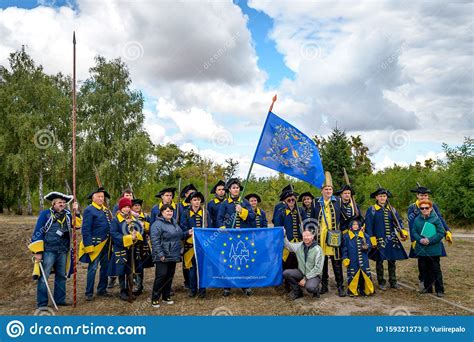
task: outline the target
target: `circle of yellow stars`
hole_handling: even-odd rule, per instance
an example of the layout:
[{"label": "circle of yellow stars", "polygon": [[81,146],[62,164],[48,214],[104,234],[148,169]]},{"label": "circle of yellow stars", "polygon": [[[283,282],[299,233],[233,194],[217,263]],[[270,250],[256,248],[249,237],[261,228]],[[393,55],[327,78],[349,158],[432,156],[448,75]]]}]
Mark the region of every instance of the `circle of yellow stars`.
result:
[{"label": "circle of yellow stars", "polygon": [[[257,250],[253,250],[253,253],[254,257],[251,258],[251,263],[255,262],[255,256],[257,254]],[[229,264],[228,267],[230,269],[234,269],[234,266],[231,264]],[[227,247],[229,243],[225,242],[223,243],[223,247]],[[239,266],[235,267],[235,269],[237,269],[239,271],[243,268]],[[255,247],[255,246],[254,242],[251,242],[250,245],[251,247]],[[223,250],[221,250],[221,255],[225,255],[225,251]],[[227,263],[228,260],[225,258],[223,259],[224,263]],[[231,241],[233,240],[233,237],[229,237],[228,240]],[[248,263],[245,267],[247,270],[249,267]],[[237,235],[237,238],[240,239],[241,235]],[[247,237],[244,238],[248,241],[250,239]]]}]

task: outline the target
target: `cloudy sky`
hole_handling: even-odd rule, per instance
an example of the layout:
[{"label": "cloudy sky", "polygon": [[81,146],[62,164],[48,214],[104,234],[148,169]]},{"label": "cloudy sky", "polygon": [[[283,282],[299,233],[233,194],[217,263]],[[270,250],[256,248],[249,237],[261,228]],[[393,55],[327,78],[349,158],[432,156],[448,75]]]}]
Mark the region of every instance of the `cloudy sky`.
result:
[{"label": "cloudy sky", "polygon": [[[72,55],[71,36],[74,29],[77,36],[78,78],[85,79],[96,55],[100,54],[108,58],[122,57],[130,69],[134,87],[141,90],[145,96],[146,127],[155,143],[173,142],[185,149],[193,149],[221,163],[229,156],[241,161],[240,175],[246,174],[273,94],[279,95],[273,111],[309,135],[326,135],[336,124],[350,134],[360,134],[371,152],[371,158],[378,169],[394,164],[406,165],[429,158],[442,157],[441,143],[460,144],[465,136],[473,134],[474,48],[474,3],[467,1],[300,1],[237,0],[227,1],[76,0],[65,1],[43,0],[0,0],[0,64],[6,65],[9,53],[25,45],[36,62],[42,64],[47,72],[71,73]],[[258,166],[253,169],[258,176],[272,174],[268,169]]]}]

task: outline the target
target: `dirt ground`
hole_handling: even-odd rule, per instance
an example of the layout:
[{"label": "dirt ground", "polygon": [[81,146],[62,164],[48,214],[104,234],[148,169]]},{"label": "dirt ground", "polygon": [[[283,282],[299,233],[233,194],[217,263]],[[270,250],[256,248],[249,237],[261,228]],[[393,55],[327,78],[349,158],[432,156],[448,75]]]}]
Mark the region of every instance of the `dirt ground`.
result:
[{"label": "dirt ground", "polygon": [[[416,290],[417,286],[417,265],[414,259],[397,262],[397,275],[403,287],[397,290],[377,291],[374,296],[365,298],[337,297],[333,277],[330,277],[330,292],[317,299],[306,296],[295,301],[290,301],[282,288],[256,288],[252,297],[245,297],[240,290],[233,289],[231,297],[223,298],[220,289],[209,289],[205,299],[188,298],[186,290],[183,286],[183,279],[180,265],[178,266],[173,286],[175,290],[174,305],[162,306],[158,309],[151,308],[150,300],[154,269],[145,270],[145,292],[133,303],[123,302],[118,297],[118,287],[112,289],[113,298],[96,298],[91,302],[86,302],[84,293],[87,264],[78,264],[78,276],[77,307],[61,307],[57,313],[52,309],[43,313],[35,310],[36,282],[31,280],[32,265],[31,254],[27,249],[36,218],[0,215],[0,240],[2,244],[0,251],[0,315],[32,315],[36,314],[59,315],[289,315],[472,315],[474,311],[474,286],[472,276],[472,265],[474,253],[474,238],[464,235],[455,239],[454,245],[447,247],[448,257],[442,259],[442,268],[445,284],[446,294],[443,300],[431,295],[419,295]],[[72,278],[66,283],[70,301],[72,301]],[[409,244],[405,242],[405,247],[408,252]],[[375,263],[370,267],[375,271]]]}]

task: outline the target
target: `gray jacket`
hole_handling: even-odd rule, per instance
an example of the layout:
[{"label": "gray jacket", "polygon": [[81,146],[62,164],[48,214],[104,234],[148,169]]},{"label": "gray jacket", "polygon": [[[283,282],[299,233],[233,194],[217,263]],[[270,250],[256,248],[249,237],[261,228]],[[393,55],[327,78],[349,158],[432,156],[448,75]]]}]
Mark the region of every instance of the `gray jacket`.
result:
[{"label": "gray jacket", "polygon": [[183,231],[173,217],[170,221],[166,221],[163,217],[159,217],[152,225],[150,228],[150,235],[152,246],[152,257],[154,262],[161,261],[161,256],[165,257],[165,262],[177,262],[181,261],[181,249],[182,245],[181,241],[189,236],[188,231]]},{"label": "gray jacket", "polygon": [[290,252],[294,252],[297,258],[298,262],[298,269],[305,277],[307,279],[315,278],[317,276],[321,276],[324,263],[324,255],[321,247],[315,243],[307,248],[307,255],[305,259],[305,246],[303,242],[291,243],[285,236],[285,246]]}]

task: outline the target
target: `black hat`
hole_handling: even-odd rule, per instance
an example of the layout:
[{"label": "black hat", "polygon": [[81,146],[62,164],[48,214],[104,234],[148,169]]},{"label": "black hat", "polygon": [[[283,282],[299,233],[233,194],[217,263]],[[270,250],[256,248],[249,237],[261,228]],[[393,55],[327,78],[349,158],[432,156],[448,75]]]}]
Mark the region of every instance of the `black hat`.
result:
[{"label": "black hat", "polygon": [[298,197],[298,193],[295,192],[291,190],[288,190],[284,192],[280,195],[280,201],[284,201],[287,198],[291,196],[293,196]]},{"label": "black hat", "polygon": [[220,186],[224,186],[225,189],[225,182],[223,180],[219,180],[213,187],[210,192],[211,194],[215,194],[216,192],[217,187]]},{"label": "black hat", "polygon": [[159,198],[164,194],[168,192],[170,192],[172,193],[172,197],[174,197],[176,190],[176,188],[174,187],[168,187],[166,188],[165,188],[158,192],[155,196],[157,198]]},{"label": "black hat", "polygon": [[204,197],[202,193],[197,191],[193,191],[185,200],[185,203],[190,203],[193,198],[199,197],[201,199],[201,203],[203,203],[205,201]]},{"label": "black hat", "polygon": [[60,192],[55,192],[55,191],[47,194],[47,195],[43,198],[49,201],[53,201],[55,199],[59,198],[65,200],[67,204],[68,203],[72,201],[74,197],[71,195],[67,195]]},{"label": "black hat", "polygon": [[196,187],[192,184],[193,183],[187,185],[181,190],[180,197],[184,198],[187,192],[191,190],[196,191],[198,191]]},{"label": "black hat", "polygon": [[235,184],[239,185],[241,191],[243,189],[239,179],[237,178],[232,178],[228,180],[225,187],[226,187],[226,190],[229,190],[232,185]]},{"label": "black hat", "polygon": [[302,193],[300,196],[299,194],[298,201],[298,202],[302,202],[303,201],[303,197],[311,197],[311,198],[313,201],[315,197],[310,193],[312,192],[306,192]]},{"label": "black hat", "polygon": [[354,221],[358,221],[359,223],[359,228],[362,228],[363,224],[364,226],[365,221],[364,217],[359,214],[360,215],[355,215],[349,218],[346,222],[349,222],[348,228],[350,229]]},{"label": "black hat", "polygon": [[95,193],[103,192],[104,193],[104,197],[110,199],[110,195],[103,187],[99,187],[98,189],[90,193],[87,198],[89,199],[93,199],[92,198]]},{"label": "black hat", "polygon": [[290,184],[286,185],[282,190],[281,189],[280,196],[284,195],[282,194],[286,192],[286,191],[293,190],[293,188],[292,184]]},{"label": "black hat", "polygon": [[374,198],[378,195],[382,194],[386,194],[388,198],[389,197],[392,197],[392,195],[390,191],[386,189],[380,187],[374,192],[370,194],[371,199],[372,198]]},{"label": "black hat", "polygon": [[135,198],[137,199],[132,199],[132,206],[137,204],[141,205],[143,204],[143,200],[141,199]]},{"label": "black hat", "polygon": [[252,193],[247,195],[246,194],[245,199],[250,200],[250,198],[255,198],[257,199],[257,203],[261,203],[261,199],[260,196],[254,193]]},{"label": "black hat", "polygon": [[337,196],[341,195],[344,191],[349,190],[351,191],[351,195],[355,195],[355,193],[352,187],[351,186],[346,184],[347,185],[345,185],[339,190],[334,193]]},{"label": "black hat", "polygon": [[421,186],[418,184],[417,183],[417,187],[418,188],[409,190],[414,193],[425,194],[431,194],[431,190],[425,187]]}]

